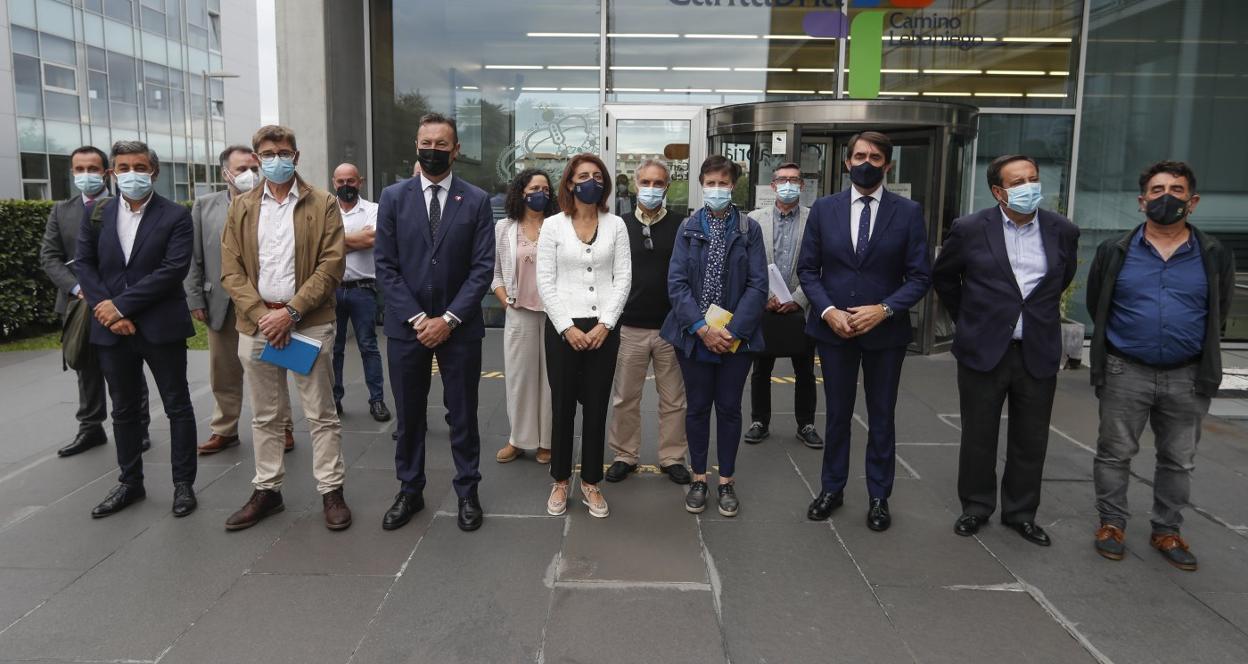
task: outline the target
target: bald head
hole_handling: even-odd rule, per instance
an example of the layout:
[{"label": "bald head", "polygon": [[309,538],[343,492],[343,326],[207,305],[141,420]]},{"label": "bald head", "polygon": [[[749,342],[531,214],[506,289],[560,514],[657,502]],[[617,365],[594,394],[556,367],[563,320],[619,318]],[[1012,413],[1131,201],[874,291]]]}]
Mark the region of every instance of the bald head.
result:
[{"label": "bald head", "polygon": [[342,163],[333,170],[333,186],[338,198],[344,206],[344,210],[354,205],[359,196],[359,192],[363,185],[363,180],[356,166],[350,163]]}]

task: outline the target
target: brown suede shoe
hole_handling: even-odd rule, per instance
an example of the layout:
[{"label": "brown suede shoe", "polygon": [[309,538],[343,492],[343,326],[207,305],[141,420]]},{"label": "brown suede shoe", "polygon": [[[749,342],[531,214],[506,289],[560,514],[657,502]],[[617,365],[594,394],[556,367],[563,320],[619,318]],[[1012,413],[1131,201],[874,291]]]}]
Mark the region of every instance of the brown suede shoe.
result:
[{"label": "brown suede shoe", "polygon": [[496,455],[496,461],[499,463],[508,463],[524,455],[525,451],[510,444],[509,441]]},{"label": "brown suede shoe", "polygon": [[327,528],[331,530],[343,530],[349,527],[352,521],[351,512],[343,497],[343,489],[340,487],[323,495],[323,508]]},{"label": "brown suede shoe", "polygon": [[288,453],[294,449],[295,442],[294,444],[293,429],[286,429],[285,434],[284,453]]},{"label": "brown suede shoe", "polygon": [[227,519],[225,526],[227,530],[234,531],[249,528],[268,516],[284,511],[284,505],[280,491],[256,489],[252,494],[247,503]]},{"label": "brown suede shoe", "polygon": [[537,463],[545,465],[550,463],[551,459],[551,452],[549,449],[540,448],[536,451],[535,459]]},{"label": "brown suede shoe", "polygon": [[209,455],[217,453],[240,444],[238,435],[228,436],[224,436],[213,433],[206,442],[197,447],[198,455]]}]

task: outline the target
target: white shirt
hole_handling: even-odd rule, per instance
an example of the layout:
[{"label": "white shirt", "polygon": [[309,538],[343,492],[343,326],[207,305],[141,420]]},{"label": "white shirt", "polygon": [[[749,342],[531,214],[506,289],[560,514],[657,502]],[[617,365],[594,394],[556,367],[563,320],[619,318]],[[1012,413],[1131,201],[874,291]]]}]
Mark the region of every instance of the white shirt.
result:
[{"label": "white shirt", "polygon": [[[1038,222],[1038,212],[1032,215],[1030,221],[1020,226],[1014,223],[1002,209],[1002,217],[1007,255],[1018,286],[1024,299],[1028,297],[1047,273],[1047,259]],[[1021,312],[1013,332],[1012,338],[1018,340],[1023,338],[1023,321]]]},{"label": "white shirt", "polygon": [[148,198],[143,202],[138,211],[132,211],[128,200],[120,198],[118,207],[117,222],[117,232],[126,264],[130,261],[131,255],[139,226],[146,209],[152,200],[153,195],[149,194]]},{"label": "white shirt", "polygon": [[[850,219],[851,243],[856,252],[860,228],[861,216],[864,204],[860,200],[863,195],[856,187],[851,185],[851,200]],[[884,188],[881,184],[869,197],[874,200],[871,205],[868,238],[873,234],[877,218]]]},{"label": "white shirt", "polygon": [[[340,209],[344,229],[344,233],[357,233],[368,228],[375,229],[378,209],[378,204],[358,197],[354,207],[347,211]],[[345,268],[344,281],[352,281],[375,278],[374,257],[372,248],[355,250],[348,249],[345,259]]]},{"label": "white shirt", "polygon": [[581,242],[569,217],[561,212],[545,220],[539,236],[536,272],[538,290],[546,313],[556,330],[562,333],[572,326],[574,318],[596,318],[609,328],[614,329],[626,303],[631,285],[631,256],[628,235],[623,219],[615,215],[599,212],[597,234],[592,244]]},{"label": "white shirt", "polygon": [[284,201],[278,201],[265,183],[261,201],[258,228],[258,249],[259,269],[257,288],[260,297],[267,302],[284,303],[291,301],[296,292],[295,262],[294,209],[298,199],[298,184],[292,186]]}]

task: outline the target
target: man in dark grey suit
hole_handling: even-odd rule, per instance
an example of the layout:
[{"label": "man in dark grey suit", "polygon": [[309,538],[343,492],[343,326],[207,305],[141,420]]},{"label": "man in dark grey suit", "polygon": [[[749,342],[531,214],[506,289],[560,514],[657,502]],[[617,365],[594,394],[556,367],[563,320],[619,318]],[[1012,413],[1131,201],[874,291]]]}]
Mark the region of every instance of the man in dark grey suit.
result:
[{"label": "man in dark grey suit", "polygon": [[[72,265],[77,246],[77,236],[84,215],[98,203],[102,204],[110,196],[105,186],[108,175],[108,158],[104,152],[92,146],[83,146],[71,152],[71,167],[75,185],[81,193],[56,204],[49,216],[41,246],[40,255],[43,269],[58,290],[55,311],[64,318],[70,298],[84,298]],[[88,344],[84,365],[76,371],[79,393],[79,406],[76,417],[79,422],[79,430],[73,441],[58,451],[59,456],[68,457],[108,442],[103,425],[107,410],[105,383],[94,349]],[[147,429],[150,420],[145,384],[142,397],[141,420],[143,426],[142,447],[144,451],[151,447]]]},{"label": "man in dark grey suit", "polygon": [[[238,334],[235,328],[235,312],[230,296],[221,284],[221,238],[230,204],[234,197],[252,190],[260,184],[259,165],[249,146],[231,145],[218,156],[221,172],[228,185],[227,190],[198,197],[192,209],[192,218],[194,229],[193,256],[184,287],[192,317],[207,324],[210,359],[210,383],[214,397],[214,409],[210,424],[211,436],[197,448],[200,455],[210,455],[239,444],[238,427],[243,397],[243,368],[238,353]],[[292,423],[286,422],[285,451],[293,449]],[[289,400],[287,392],[280,392],[278,398]]]}]

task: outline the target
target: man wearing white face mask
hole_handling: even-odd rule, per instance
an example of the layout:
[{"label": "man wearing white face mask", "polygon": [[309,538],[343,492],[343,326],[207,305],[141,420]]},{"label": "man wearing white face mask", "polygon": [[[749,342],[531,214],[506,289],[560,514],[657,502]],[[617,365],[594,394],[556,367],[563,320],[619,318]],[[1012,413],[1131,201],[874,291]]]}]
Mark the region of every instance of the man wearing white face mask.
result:
[{"label": "man wearing white face mask", "polygon": [[961,427],[958,490],[963,512],[953,528],[959,536],[973,536],[997,509],[997,449],[1002,406],[1009,401],[1006,464],[1000,490],[1001,520],[1028,541],[1046,547],[1052,542],[1036,521],[1051,412],[1061,354],[1060,297],[1076,273],[1079,229],[1062,215],[1038,208],[1042,200],[1038,165],[1026,155],[1006,155],[993,160],[987,170],[987,181],[998,204],[955,221],[933,268],[933,286],[956,326],[952,351],[958,362]]},{"label": "man wearing white face mask", "polygon": [[[194,228],[193,260],[184,285],[192,317],[207,324],[210,356],[210,383],[214,398],[213,416],[210,422],[211,436],[197,448],[200,455],[210,455],[239,444],[238,425],[243,399],[243,367],[237,353],[238,341],[234,308],[228,292],[221,286],[221,238],[231,201],[237,196],[249,192],[260,183],[259,165],[249,146],[232,144],[219,155],[219,165],[228,189],[197,198],[191,212]],[[292,424],[287,418],[285,432],[285,451],[289,452],[294,446]],[[288,400],[288,392],[281,391],[277,396]],[[281,412],[289,412],[288,406]]]}]

